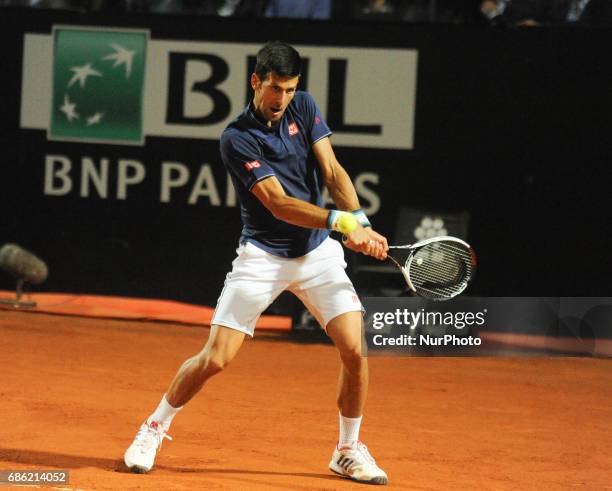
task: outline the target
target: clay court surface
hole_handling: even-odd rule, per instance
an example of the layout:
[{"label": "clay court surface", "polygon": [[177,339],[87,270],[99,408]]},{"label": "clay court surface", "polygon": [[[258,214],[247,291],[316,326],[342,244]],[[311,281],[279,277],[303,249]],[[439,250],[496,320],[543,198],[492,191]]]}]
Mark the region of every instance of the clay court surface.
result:
[{"label": "clay court surface", "polygon": [[[337,434],[335,391],[338,360],[332,345],[292,343],[286,334],[261,334],[246,342],[234,363],[190,403],[175,420],[170,432],[175,441],[166,441],[152,473],[132,476],[122,468],[122,455],[141,422],[157,404],[175,370],[185,358],[199,350],[209,333],[206,328],[165,323],[134,322],[0,311],[0,394],[2,402],[0,433],[0,469],[70,469],[70,484],[62,489],[173,490],[216,489],[241,490],[317,490],[374,489],[337,478],[326,469]],[[424,490],[474,489],[590,489],[612,489],[612,360],[587,358],[420,358],[371,358],[371,389],[361,436],[390,477],[390,488]]]}]

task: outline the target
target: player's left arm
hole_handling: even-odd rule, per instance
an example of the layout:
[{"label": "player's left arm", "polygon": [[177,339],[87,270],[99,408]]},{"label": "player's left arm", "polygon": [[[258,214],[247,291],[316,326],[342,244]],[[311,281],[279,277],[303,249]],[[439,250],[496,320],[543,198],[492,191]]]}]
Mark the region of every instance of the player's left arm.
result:
[{"label": "player's left arm", "polygon": [[359,202],[355,188],[348,174],[338,161],[333,150],[329,137],[324,137],[313,144],[312,149],[315,156],[321,168],[325,185],[338,209],[345,211],[352,211],[360,208]]},{"label": "player's left arm", "polygon": [[[354,186],[347,172],[338,161],[330,141],[329,137],[324,137],[314,143],[312,147],[315,156],[321,167],[324,183],[338,209],[351,212],[360,209],[358,197]],[[368,240],[372,240],[376,242],[377,246],[383,253],[374,255],[385,258],[388,250],[387,239],[382,235],[376,232],[370,227],[366,227],[364,230],[368,237]],[[344,244],[353,250],[360,252],[363,246],[362,244],[355,244],[350,238]]]}]

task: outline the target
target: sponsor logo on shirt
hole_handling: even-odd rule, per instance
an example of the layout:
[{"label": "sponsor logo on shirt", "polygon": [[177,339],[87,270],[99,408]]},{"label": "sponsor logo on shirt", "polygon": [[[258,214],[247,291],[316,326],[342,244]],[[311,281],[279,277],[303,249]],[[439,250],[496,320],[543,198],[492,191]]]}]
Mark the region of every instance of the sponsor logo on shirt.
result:
[{"label": "sponsor logo on shirt", "polygon": [[294,123],[291,123],[288,127],[289,135],[292,136],[293,136],[299,133],[299,130],[297,125],[294,121]]},{"label": "sponsor logo on shirt", "polygon": [[314,121],[315,123],[315,125],[317,125],[321,123],[321,118],[318,116],[316,116]]},{"label": "sponsor logo on shirt", "polygon": [[248,172],[256,168],[262,167],[258,160],[255,160],[244,164],[244,166]]}]

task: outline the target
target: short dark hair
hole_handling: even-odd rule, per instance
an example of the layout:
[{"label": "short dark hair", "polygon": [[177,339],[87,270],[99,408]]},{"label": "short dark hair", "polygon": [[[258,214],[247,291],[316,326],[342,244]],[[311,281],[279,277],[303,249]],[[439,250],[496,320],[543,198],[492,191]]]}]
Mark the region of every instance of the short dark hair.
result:
[{"label": "short dark hair", "polygon": [[254,71],[260,80],[265,80],[270,73],[274,73],[279,76],[286,77],[295,77],[300,75],[301,69],[301,58],[297,50],[287,44],[277,41],[272,41],[263,46],[257,54],[257,59]]}]

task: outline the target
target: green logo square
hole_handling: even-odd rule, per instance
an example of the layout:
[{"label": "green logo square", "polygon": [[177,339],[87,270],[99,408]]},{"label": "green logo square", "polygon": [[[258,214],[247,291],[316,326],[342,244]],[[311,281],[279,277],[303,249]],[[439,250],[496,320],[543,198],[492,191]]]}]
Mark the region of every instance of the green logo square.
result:
[{"label": "green logo square", "polygon": [[143,144],[143,104],[146,52],[148,32],[65,27],[56,27],[54,28],[53,51],[53,94],[49,138],[59,140],[84,141],[103,143]]}]

